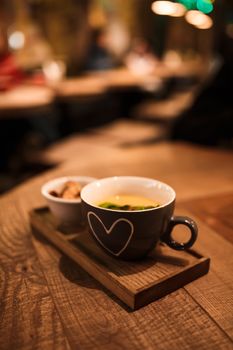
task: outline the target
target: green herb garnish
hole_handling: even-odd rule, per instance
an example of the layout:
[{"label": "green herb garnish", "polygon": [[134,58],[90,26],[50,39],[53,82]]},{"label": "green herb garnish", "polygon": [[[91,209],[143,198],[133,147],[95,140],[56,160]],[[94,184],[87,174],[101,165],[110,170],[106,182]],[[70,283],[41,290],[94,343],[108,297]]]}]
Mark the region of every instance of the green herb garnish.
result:
[{"label": "green herb garnish", "polygon": [[155,206],[140,206],[122,205],[122,206],[108,202],[104,202],[99,204],[99,207],[109,209],[127,211],[135,211],[151,209],[155,208],[159,206],[159,204]]}]

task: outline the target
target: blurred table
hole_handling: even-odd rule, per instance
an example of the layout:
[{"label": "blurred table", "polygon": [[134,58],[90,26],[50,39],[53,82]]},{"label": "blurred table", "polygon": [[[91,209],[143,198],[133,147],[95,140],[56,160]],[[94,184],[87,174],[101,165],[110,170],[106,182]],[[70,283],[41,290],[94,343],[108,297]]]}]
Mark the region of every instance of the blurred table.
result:
[{"label": "blurred table", "polygon": [[196,62],[185,62],[179,65],[173,66],[160,63],[157,66],[154,71],[149,74],[145,74],[131,71],[125,67],[107,70],[105,71],[95,71],[89,72],[83,76],[65,80],[60,82],[54,87],[56,95],[59,99],[76,98],[88,98],[102,95],[111,90],[125,90],[135,88],[150,91],[160,89],[163,79],[167,79],[173,77],[186,77],[195,76],[200,77],[206,69],[204,63]]},{"label": "blurred table", "polygon": [[55,96],[61,100],[66,99],[78,98],[82,99],[102,96],[112,89],[123,90],[131,88],[136,88],[148,90],[158,89],[161,85],[162,79],[168,78],[174,76],[181,76],[200,75],[204,68],[203,65],[196,63],[185,63],[177,67],[167,66],[163,64],[159,64],[151,74],[139,74],[131,71],[126,68],[113,69],[101,72],[92,72],[83,76],[70,79],[66,79],[50,87],[29,85],[29,84],[20,85],[6,92],[0,92],[0,112],[7,112],[40,108],[52,104]]},{"label": "blurred table", "polygon": [[94,73],[104,78],[109,88],[145,87],[145,88],[150,85],[160,86],[162,80],[174,77],[186,78],[191,77],[201,77],[207,69],[207,64],[199,61],[188,61],[173,65],[172,64],[158,63],[154,70],[148,74],[143,74],[143,72],[130,70],[125,67],[114,69],[104,71],[100,73]]},{"label": "blurred table", "polygon": [[[92,156],[83,135],[84,146],[78,154],[71,154],[60,167],[28,181],[0,199],[1,210],[0,215],[1,228],[0,241],[1,275],[0,292],[1,298],[0,349],[7,349],[133,349],[192,349],[219,350],[232,349],[233,343],[233,247],[230,243],[233,223],[233,156],[230,152],[199,147],[180,143],[174,144],[168,143],[124,149],[102,145],[102,151],[92,149]],[[86,175],[100,177],[115,175],[137,175],[158,178],[172,185],[177,191],[177,213],[191,216],[197,221],[200,230],[196,248],[211,259],[211,268],[209,274],[133,313],[114,298],[83,270],[43,240],[33,238],[29,224],[28,210],[45,204],[40,194],[40,186],[49,179],[66,174]]]},{"label": "blurred table", "polygon": [[[0,119],[3,112],[6,113],[33,110],[46,107],[52,104],[54,100],[54,93],[50,88],[46,87],[42,87],[27,85],[20,85],[8,91],[4,92],[0,92]],[[17,117],[17,114],[13,115]]]},{"label": "blurred table", "polygon": [[104,96],[108,92],[115,89],[119,90],[125,90],[133,88],[149,89],[152,87],[153,89],[160,85],[161,80],[156,77],[145,76],[141,75],[137,75],[132,73],[126,69],[118,70],[112,70],[100,72],[93,72],[83,76],[70,79],[66,79],[57,84],[57,85],[54,89],[56,96],[59,100],[76,99],[83,99],[88,98],[99,97]]},{"label": "blurred table", "polygon": [[175,63],[171,61],[170,63],[163,62],[159,64],[158,65],[155,69],[154,74],[157,74],[158,77],[163,78],[168,78],[172,76],[175,77],[185,78],[186,77],[202,77],[203,74],[205,74],[208,68],[209,63],[206,61],[199,59],[197,60],[192,60],[182,61],[178,63]]},{"label": "blurred table", "polygon": [[84,98],[98,97],[103,95],[106,93],[107,87],[104,78],[92,75],[88,76],[78,77],[70,79],[66,79],[60,82],[54,87],[56,96],[59,100],[76,98],[86,99]]},{"label": "blurred table", "polygon": [[116,69],[106,70],[98,75],[104,79],[109,90],[113,90],[116,89],[121,90],[133,88],[144,89],[157,89],[161,84],[161,80],[159,76],[158,76],[156,72],[149,74],[143,74],[139,72],[133,72],[126,68],[120,68]]},{"label": "blurred table", "polygon": [[[65,139],[60,141],[49,147],[42,153],[43,157],[46,161],[54,164],[59,163],[78,157],[80,162],[82,161],[86,162],[86,158],[95,159],[97,153],[108,153],[119,152],[118,148],[128,145],[128,146],[136,144],[159,137],[161,137],[163,130],[158,126],[151,125],[141,122],[131,121],[128,119],[120,119],[111,123],[94,129],[90,129],[88,133],[82,134],[73,134]],[[85,158],[81,157],[85,153]]]}]

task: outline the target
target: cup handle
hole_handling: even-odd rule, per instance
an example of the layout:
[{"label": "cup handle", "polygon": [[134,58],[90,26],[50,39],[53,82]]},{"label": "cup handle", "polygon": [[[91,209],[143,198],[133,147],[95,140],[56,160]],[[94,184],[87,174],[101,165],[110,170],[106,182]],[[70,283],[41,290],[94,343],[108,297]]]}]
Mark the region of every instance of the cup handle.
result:
[{"label": "cup handle", "polygon": [[[197,238],[198,234],[198,229],[197,225],[194,220],[188,217],[182,216],[173,216],[170,220],[166,233],[162,236],[161,241],[165,243],[170,247],[173,249],[178,250],[184,250],[190,248],[195,242]],[[186,226],[190,229],[191,233],[191,237],[188,241],[184,243],[180,243],[176,241],[172,238],[172,231],[175,226],[181,224]]]}]

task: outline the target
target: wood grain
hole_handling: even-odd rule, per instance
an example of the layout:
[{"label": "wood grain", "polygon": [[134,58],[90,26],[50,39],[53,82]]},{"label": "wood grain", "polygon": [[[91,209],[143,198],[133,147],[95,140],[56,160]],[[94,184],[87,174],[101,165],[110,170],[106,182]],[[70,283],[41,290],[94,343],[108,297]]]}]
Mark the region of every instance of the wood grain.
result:
[{"label": "wood grain", "polygon": [[208,252],[211,259],[211,268],[209,273],[206,278],[202,278],[185,287],[185,288],[195,299],[209,314],[228,335],[233,340],[233,280],[232,276],[233,266],[233,246],[213,230],[205,225],[202,221],[187,211],[185,204],[184,206],[180,206],[176,213],[190,216],[197,222],[199,229],[199,236],[195,246],[202,254],[206,254]]},{"label": "wood grain", "polygon": [[112,258],[100,249],[93,240],[88,231],[82,229],[76,231],[76,234],[68,231],[63,232],[50,213],[48,208],[44,207],[30,211],[30,222],[33,229],[44,237],[62,252],[75,261],[82,268],[133,310],[137,309],[151,302],[172,292],[199,277],[207,273],[209,269],[209,259],[201,256],[195,251],[171,251],[166,245],[161,245],[149,255],[149,257],[139,262],[126,262]]},{"label": "wood grain", "polygon": [[[66,169],[66,173],[72,172],[74,174],[85,174],[96,177],[103,177],[119,175],[131,175],[151,177],[165,182],[171,185],[176,191],[178,201],[191,199],[233,191],[233,154],[230,152],[195,146],[183,143],[176,143],[172,144],[166,142],[155,145],[136,146],[131,148],[117,148],[119,141],[108,135],[98,135],[90,134],[85,137],[75,137],[69,140],[69,146],[66,152],[66,141],[61,143],[58,148],[54,147],[49,151],[49,160],[54,163],[62,154],[62,159],[66,161],[59,171],[61,172]],[[129,127],[128,133],[131,132]]]},{"label": "wood grain", "polygon": [[233,219],[232,221],[233,215],[233,192],[227,193],[216,195],[209,196],[207,197],[189,201],[184,202],[185,207],[191,211],[194,215],[198,217],[210,227],[215,230],[226,239],[232,243],[233,243]]},{"label": "wood grain", "polygon": [[102,289],[100,285],[75,264],[48,245],[43,244],[39,241],[34,241],[40,260],[44,267],[46,277],[64,325],[67,329],[68,338],[75,344],[79,344],[81,348],[89,349],[93,348],[100,349],[108,349],[110,345],[114,349],[167,349],[171,348],[178,349],[184,348],[189,349],[196,348],[215,349],[231,349],[232,343],[229,338],[206,313],[186,291],[182,289],[146,307],[132,313],[125,309],[114,300],[114,295],[109,299],[106,295],[107,291]]},{"label": "wood grain", "polygon": [[[177,193],[177,203],[188,199],[191,206],[192,200],[206,198],[215,195],[223,195],[222,202],[225,208],[224,194],[233,192],[233,155],[229,152],[180,144],[172,144],[166,143],[157,145],[137,147],[132,149],[119,149],[105,145],[102,150],[95,153],[93,140],[92,154],[88,149],[87,141],[81,151],[70,156],[64,152],[63,156],[67,161],[55,169],[25,183],[0,199],[1,210],[0,215],[0,246],[1,270],[0,279],[1,301],[0,348],[7,349],[57,348],[62,349],[70,348],[75,349],[140,349],[232,349],[233,329],[232,309],[233,281],[232,244],[220,236],[221,232],[215,232],[200,220],[196,218],[204,233],[200,230],[200,235],[196,247],[202,254],[212,257],[212,266],[208,275],[197,280],[185,287],[133,313],[108,296],[108,292],[71,261],[43,241],[33,240],[36,251],[32,247],[27,213],[31,209],[45,204],[40,194],[40,186],[46,181],[57,176],[77,174],[101,177],[112,175],[141,175],[160,179],[172,185]],[[185,206],[177,208],[177,214],[187,214],[195,217],[194,212]],[[221,220],[222,225],[229,227]]]},{"label": "wood grain", "polygon": [[[207,227],[200,221],[195,218],[198,223],[200,233],[198,242],[196,246],[203,254],[208,252],[212,260],[211,272],[205,277],[200,279],[185,287],[185,289],[201,306],[210,316],[224,331],[230,339],[233,339],[233,307],[232,309],[233,301],[233,281],[232,277],[233,263],[233,250],[232,245],[228,243],[218,235]],[[179,214],[192,215],[184,208],[177,212]],[[210,235],[214,238],[210,241],[209,239]],[[226,299],[229,302],[226,304]],[[120,263],[118,263],[120,268]]]},{"label": "wood grain", "polygon": [[[59,167],[33,179],[23,184],[12,192],[12,196],[22,193],[30,198],[32,189],[39,194],[40,188],[44,182],[57,176],[74,175],[85,175],[102,178],[103,177],[119,175],[131,175],[151,177],[165,182],[171,185],[176,191],[178,202],[190,199],[200,198],[229,192],[233,192],[233,156],[232,152],[204,148],[197,146],[193,146],[183,143],[161,143],[157,145],[151,145],[129,148],[118,148],[104,144],[93,135],[88,134],[86,137],[75,137],[68,140],[69,145],[66,149],[66,142],[62,142],[48,151],[50,161],[54,163],[58,161],[63,161]],[[44,203],[34,200],[35,207]]]},{"label": "wood grain", "polygon": [[0,212],[0,220],[1,224],[0,235],[0,336],[0,349],[29,349],[36,348],[38,344],[47,349],[69,349],[68,342],[53,302],[49,293],[48,287],[31,241],[31,236],[26,225],[26,220],[14,205],[14,202],[2,202],[4,210]]}]

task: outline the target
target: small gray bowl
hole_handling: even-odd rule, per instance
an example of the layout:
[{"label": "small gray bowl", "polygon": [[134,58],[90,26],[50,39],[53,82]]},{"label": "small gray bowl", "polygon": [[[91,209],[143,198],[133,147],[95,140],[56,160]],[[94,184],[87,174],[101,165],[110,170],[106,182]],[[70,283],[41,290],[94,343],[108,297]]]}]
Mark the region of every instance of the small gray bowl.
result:
[{"label": "small gray bowl", "polygon": [[68,181],[74,181],[79,183],[82,187],[96,180],[95,178],[83,176],[66,176],[64,177],[56,178],[44,184],[41,189],[41,192],[48,204],[49,208],[60,224],[66,223],[73,225],[80,225],[83,220],[82,211],[81,198],[73,199],[65,199],[56,197],[50,194],[51,191],[58,189],[64,185]]}]

